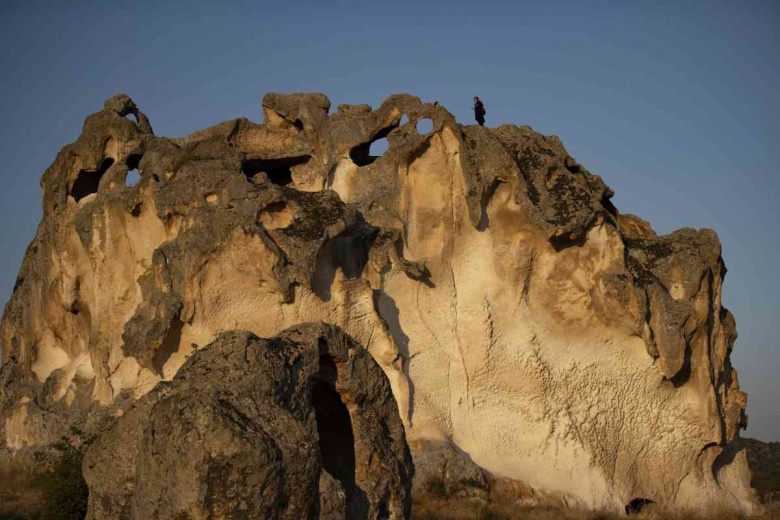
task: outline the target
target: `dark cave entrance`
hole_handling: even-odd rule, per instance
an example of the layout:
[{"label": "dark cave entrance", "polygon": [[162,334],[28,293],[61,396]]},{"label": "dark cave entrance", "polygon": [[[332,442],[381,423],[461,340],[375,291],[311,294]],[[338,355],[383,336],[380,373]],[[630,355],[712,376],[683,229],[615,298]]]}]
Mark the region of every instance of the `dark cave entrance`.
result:
[{"label": "dark cave entrance", "polygon": [[242,171],[246,176],[250,180],[260,173],[264,173],[267,178],[271,183],[282,186],[293,186],[292,170],[293,166],[304,164],[311,158],[307,155],[305,156],[274,159],[249,159],[242,162]]},{"label": "dark cave entrance", "polygon": [[354,437],[349,411],[330,381],[335,380],[336,368],[334,361],[330,356],[323,356],[320,363],[322,379],[318,379],[312,386],[312,400],[315,411],[319,441],[319,446],[323,467],[327,472],[340,482],[346,492],[348,504],[355,491],[355,460]]},{"label": "dark cave entrance", "polygon": [[80,170],[78,175],[73,184],[71,190],[71,194],[77,202],[91,194],[97,193],[100,181],[104,175],[114,162],[114,158],[105,158],[97,170]]},{"label": "dark cave entrance", "polygon": [[142,159],[142,154],[130,154],[126,160],[126,164],[128,168],[128,172],[125,179],[126,184],[129,188],[135,186],[141,179],[139,168],[141,159]]}]

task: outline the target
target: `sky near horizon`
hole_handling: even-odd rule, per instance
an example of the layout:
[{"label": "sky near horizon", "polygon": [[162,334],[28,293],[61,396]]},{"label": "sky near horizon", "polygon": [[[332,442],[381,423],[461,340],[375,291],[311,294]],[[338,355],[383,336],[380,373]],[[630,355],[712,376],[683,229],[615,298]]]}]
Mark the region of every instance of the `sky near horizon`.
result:
[{"label": "sky near horizon", "polygon": [[780,146],[780,3],[775,1],[641,2],[406,1],[268,2],[96,2],[3,0],[0,10],[0,55],[3,73],[0,83],[0,223],[0,302],[7,303],[26,247],[34,235],[41,213],[40,177],[61,147],[77,138],[86,115],[101,110],[104,100],[118,92],[129,94],[150,119],[156,135],[177,137],[240,115],[261,122],[260,98],[267,92],[324,92],[333,103],[369,103],[376,108],[391,93],[408,92],[430,102],[437,100],[462,122],[472,122],[471,100],[476,94],[486,103],[488,127],[510,122],[560,137],[571,155],[615,190],[614,204],[623,212],[641,215],[661,234],[683,227],[711,228],[719,232],[728,269],[722,303],[735,314],[739,336],[731,359],[748,398],[749,429],[742,435],[780,442],[780,342],[774,320],[780,318],[779,254]]}]

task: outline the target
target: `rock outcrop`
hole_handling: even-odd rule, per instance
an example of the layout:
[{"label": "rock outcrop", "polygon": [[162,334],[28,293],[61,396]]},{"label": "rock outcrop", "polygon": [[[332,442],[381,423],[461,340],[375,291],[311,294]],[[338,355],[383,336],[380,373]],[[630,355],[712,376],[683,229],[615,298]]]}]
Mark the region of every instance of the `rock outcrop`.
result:
[{"label": "rock outcrop", "polygon": [[243,518],[331,518],[408,518],[411,502],[412,464],[397,406],[385,376],[367,352],[344,333],[332,326],[305,324],[287,330],[270,340],[261,340],[247,332],[224,332],[211,344],[192,355],[170,383],[162,382],[144,396],[87,450],[83,470],[90,490],[88,519]]},{"label": "rock outcrop", "polygon": [[[1,443],[14,452],[52,441],[69,422],[89,423],[96,410],[106,410],[138,414],[161,394],[187,360],[225,331],[241,329],[266,338],[301,322],[326,322],[340,327],[368,350],[387,375],[412,447],[436,446],[437,454],[425,461],[446,460],[455,452],[493,475],[566,496],[566,503],[621,511],[636,498],[672,505],[750,510],[756,505],[744,452],[737,442],[747,401],[728,358],[737,333],[732,315],[720,304],[724,270],[718,238],[713,231],[687,229],[658,237],[644,220],[617,212],[609,186],[570,157],[557,137],[540,135],[527,126],[490,128],[460,125],[445,108],[403,94],[390,97],[376,111],[365,105],[341,106],[329,116],[330,102],[321,94],[268,95],[263,99],[264,124],[237,118],[178,140],[156,137],[147,119],[125,95],[110,99],[103,110],[88,117],[79,140],[63,149],[43,176],[44,218],[28,251],[0,328],[3,347]],[[386,137],[390,148],[380,157],[371,156],[371,144]],[[416,130],[422,118],[433,123],[424,135]],[[128,186],[128,172],[136,168],[141,180]],[[426,474],[438,474],[426,461]]]}]

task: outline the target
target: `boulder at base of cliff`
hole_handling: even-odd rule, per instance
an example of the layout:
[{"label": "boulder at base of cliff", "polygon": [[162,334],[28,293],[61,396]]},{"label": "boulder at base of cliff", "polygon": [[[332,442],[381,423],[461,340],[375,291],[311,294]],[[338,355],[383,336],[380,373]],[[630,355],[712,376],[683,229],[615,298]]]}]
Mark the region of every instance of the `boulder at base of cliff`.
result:
[{"label": "boulder at base of cliff", "polygon": [[83,469],[90,491],[88,519],[251,518],[301,519],[327,517],[374,518],[405,518],[409,516],[413,469],[401,419],[386,376],[363,347],[336,327],[322,324],[303,324],[288,329],[271,339],[261,339],[247,332],[224,332],[210,345],[192,355],[170,383],[161,383],[123,416],[86,453]]}]

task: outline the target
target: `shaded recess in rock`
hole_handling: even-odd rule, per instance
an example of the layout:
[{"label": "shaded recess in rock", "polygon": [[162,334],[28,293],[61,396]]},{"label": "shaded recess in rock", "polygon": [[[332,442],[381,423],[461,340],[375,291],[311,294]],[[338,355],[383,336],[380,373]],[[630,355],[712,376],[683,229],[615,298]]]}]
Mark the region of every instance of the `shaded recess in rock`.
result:
[{"label": "shaded recess in rock", "polygon": [[[324,470],[331,474],[345,489],[347,501],[351,500],[355,492],[355,459],[354,438],[349,413],[339,394],[333,389],[332,384],[319,380],[314,385],[311,392],[317,423],[317,430],[319,438],[318,444]],[[335,364],[332,359],[322,357],[320,361],[321,371],[331,371],[335,374]],[[325,367],[332,364],[332,370]]]},{"label": "shaded recess in rock", "polygon": [[103,176],[114,163],[114,158],[106,158],[101,163],[98,169],[95,170],[81,169],[73,183],[71,191],[71,195],[77,202],[89,195],[97,193],[100,182]]},{"label": "shaded recess in rock", "polygon": [[[359,167],[367,166],[375,162],[387,149],[389,145],[387,142],[387,135],[397,127],[391,126],[382,129],[373,136],[369,141],[365,142],[351,148],[349,155],[351,160]],[[381,146],[376,144],[382,142]],[[372,152],[377,153],[377,155],[373,155]]]},{"label": "shaded recess in rock", "polygon": [[304,164],[311,158],[308,156],[296,157],[273,159],[250,159],[246,160],[241,163],[242,171],[250,180],[262,172],[269,182],[281,186],[291,186],[293,182],[292,175],[292,167]]}]

